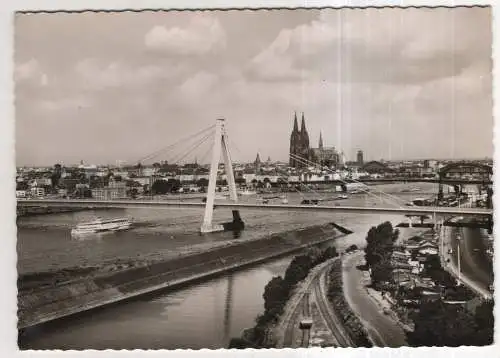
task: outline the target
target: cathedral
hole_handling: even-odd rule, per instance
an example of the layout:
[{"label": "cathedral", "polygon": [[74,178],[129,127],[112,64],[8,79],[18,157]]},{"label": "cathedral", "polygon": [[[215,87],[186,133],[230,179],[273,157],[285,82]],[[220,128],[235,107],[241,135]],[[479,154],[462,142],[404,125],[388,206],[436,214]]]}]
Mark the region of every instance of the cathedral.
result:
[{"label": "cathedral", "polygon": [[295,112],[293,128],[290,138],[290,157],[289,166],[298,169],[306,167],[308,161],[330,167],[339,165],[340,156],[334,147],[324,147],[323,144],[322,134],[320,133],[318,148],[310,148],[309,135],[306,128],[304,114],[302,112],[302,118],[300,132],[298,126],[297,116]]},{"label": "cathedral", "polygon": [[[305,124],[304,114],[302,112],[302,119],[301,128],[299,132],[298,125],[297,116],[295,112],[294,119],[294,124],[292,132],[290,138],[290,161],[289,163],[290,167],[298,168],[302,168],[308,165],[304,161],[311,160],[310,156],[309,137]],[[296,158],[298,157],[304,158],[301,160]]]}]

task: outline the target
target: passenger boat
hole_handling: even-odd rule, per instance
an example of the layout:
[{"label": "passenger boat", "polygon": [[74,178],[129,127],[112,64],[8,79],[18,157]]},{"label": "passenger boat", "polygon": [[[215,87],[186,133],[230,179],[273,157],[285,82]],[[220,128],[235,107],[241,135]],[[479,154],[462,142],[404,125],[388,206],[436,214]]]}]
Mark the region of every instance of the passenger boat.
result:
[{"label": "passenger boat", "polygon": [[244,191],[240,191],[239,194],[242,195],[256,195],[257,193],[256,191],[252,191],[252,190],[245,189]]},{"label": "passenger boat", "polygon": [[71,230],[71,235],[77,235],[97,233],[108,232],[121,231],[129,229],[131,225],[131,221],[127,218],[105,219],[99,218],[94,221],[83,223],[78,224],[75,228]]}]

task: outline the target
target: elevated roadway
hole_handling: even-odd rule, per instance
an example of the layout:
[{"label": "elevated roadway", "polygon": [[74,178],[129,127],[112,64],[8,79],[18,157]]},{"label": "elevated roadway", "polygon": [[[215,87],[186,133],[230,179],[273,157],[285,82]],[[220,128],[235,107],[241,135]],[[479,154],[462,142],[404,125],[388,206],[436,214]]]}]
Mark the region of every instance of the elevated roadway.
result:
[{"label": "elevated roadway", "polygon": [[[247,203],[235,203],[229,202],[216,202],[213,208],[224,208],[234,210],[248,209],[252,210],[287,211],[328,212],[337,212],[361,214],[400,214],[418,216],[431,215],[436,214],[436,216],[489,217],[493,215],[493,209],[446,207],[386,207],[340,206],[312,205],[255,204]],[[16,204],[20,207],[38,207],[81,208],[87,209],[104,208],[149,208],[153,207],[158,208],[205,208],[205,203],[159,200],[111,200],[75,199],[18,199]]]},{"label": "elevated roadway", "polygon": [[[494,183],[490,180],[470,179],[465,179],[455,178],[457,179],[445,178],[441,179],[437,178],[381,178],[377,179],[359,179],[355,180],[351,179],[335,180],[313,181],[289,181],[282,183],[295,185],[302,184],[308,185],[309,184],[324,184],[341,185],[359,183],[367,184],[400,183],[433,183],[447,185],[461,185],[459,184],[468,185],[491,185]],[[273,184],[281,184],[279,183],[270,183]]]}]

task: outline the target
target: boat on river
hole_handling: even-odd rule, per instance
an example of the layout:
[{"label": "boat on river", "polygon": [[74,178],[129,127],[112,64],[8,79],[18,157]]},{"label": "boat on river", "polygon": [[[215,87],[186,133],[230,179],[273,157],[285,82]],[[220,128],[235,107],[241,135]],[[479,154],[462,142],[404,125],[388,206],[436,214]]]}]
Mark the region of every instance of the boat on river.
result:
[{"label": "boat on river", "polygon": [[246,196],[251,195],[256,195],[257,193],[258,192],[254,191],[248,189],[243,190],[245,191],[241,191],[237,194]]},{"label": "boat on river", "polygon": [[79,224],[71,230],[71,235],[79,235],[100,233],[107,232],[113,232],[126,230],[130,228],[132,223],[130,219],[126,218],[116,218],[110,219],[96,218],[98,219],[88,222]]}]

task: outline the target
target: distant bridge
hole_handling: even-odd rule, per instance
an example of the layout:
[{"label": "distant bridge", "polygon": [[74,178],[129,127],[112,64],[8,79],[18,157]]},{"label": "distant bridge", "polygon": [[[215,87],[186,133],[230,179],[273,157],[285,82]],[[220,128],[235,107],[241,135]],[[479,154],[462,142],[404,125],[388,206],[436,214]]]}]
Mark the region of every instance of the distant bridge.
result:
[{"label": "distant bridge", "polygon": [[[237,203],[229,201],[214,203],[214,208],[225,208],[234,210],[245,209],[253,209],[273,211],[332,212],[337,212],[363,214],[377,213],[382,214],[400,214],[416,216],[436,215],[439,216],[460,216],[491,217],[494,211],[490,209],[448,207],[375,207],[352,206],[290,205]],[[18,199],[16,204],[20,207],[85,208],[83,209],[106,208],[170,208],[174,207],[183,208],[205,208],[206,204],[201,202],[190,202],[159,200],[104,200],[82,199],[42,199],[38,200],[24,199]]]},{"label": "distant bridge", "polygon": [[350,179],[346,178],[341,180],[322,180],[300,181],[286,181],[274,183],[271,183],[271,185],[281,184],[304,185],[321,184],[344,185],[347,183],[357,183],[370,184],[391,183],[433,183],[445,185],[491,185],[494,183],[490,180],[486,180],[472,179],[471,180],[458,178],[454,179],[443,179],[441,180],[437,178],[382,178],[376,179],[372,178],[362,179]]}]

